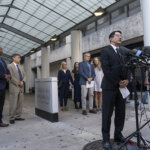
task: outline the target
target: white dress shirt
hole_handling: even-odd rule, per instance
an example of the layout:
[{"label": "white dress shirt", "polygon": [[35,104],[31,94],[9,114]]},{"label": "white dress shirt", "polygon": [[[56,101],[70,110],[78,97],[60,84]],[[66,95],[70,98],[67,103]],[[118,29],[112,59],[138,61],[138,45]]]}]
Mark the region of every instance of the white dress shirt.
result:
[{"label": "white dress shirt", "polygon": [[66,70],[63,70],[65,74],[66,74]]},{"label": "white dress shirt", "polygon": [[[18,72],[18,70],[17,65],[19,64],[17,64],[14,62],[13,62]],[[18,67],[19,67],[19,66],[18,65]]]},{"label": "white dress shirt", "polygon": [[117,53],[117,50],[116,49],[120,47],[117,47],[112,44],[111,45],[116,53]]}]

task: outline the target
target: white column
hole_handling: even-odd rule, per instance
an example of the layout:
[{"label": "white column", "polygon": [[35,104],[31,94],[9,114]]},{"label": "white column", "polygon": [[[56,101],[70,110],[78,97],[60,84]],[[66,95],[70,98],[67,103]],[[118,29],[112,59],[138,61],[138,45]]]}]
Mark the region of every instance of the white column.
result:
[{"label": "white column", "polygon": [[[141,0],[141,6],[143,18],[143,22],[144,32],[144,46],[150,46],[150,21],[149,17],[150,11],[150,0]],[[149,105],[149,111],[150,109],[150,95],[148,95],[148,105],[149,103],[148,107]],[[147,84],[148,82],[148,75],[147,77]],[[149,90],[149,86],[147,86],[148,91]]]},{"label": "white column", "polygon": [[149,17],[150,11],[150,0],[141,0],[141,6],[143,17],[144,32],[144,45],[146,46],[150,46],[150,21]]},{"label": "white column", "polygon": [[[75,30],[71,32],[71,65],[73,70],[74,66],[74,63],[77,62],[81,62],[82,60],[82,32],[79,30]],[[72,89],[72,100],[74,97],[74,89]]]},{"label": "white column", "polygon": [[71,71],[72,71],[71,61],[70,57],[66,59],[67,64],[67,68]]},{"label": "white column", "polygon": [[81,62],[82,60],[82,32],[79,30],[75,30],[71,32],[71,64],[73,69],[73,67],[75,62],[78,61],[76,62]]},{"label": "white column", "polygon": [[41,71],[41,76],[42,78],[46,78],[49,77],[49,71],[50,73],[49,68],[49,49],[51,48],[43,47],[41,51],[41,68],[42,66]]},{"label": "white column", "polygon": [[50,75],[50,55],[51,51],[50,50],[50,46],[47,46],[47,49],[49,53],[49,57],[48,55],[49,59],[48,60],[49,62],[49,77]]},{"label": "white column", "polygon": [[25,61],[24,68],[26,75],[25,89],[25,93],[29,93],[30,91],[29,90],[31,87],[31,60],[30,55],[29,57],[25,57]]},{"label": "white column", "polygon": [[38,65],[37,70],[37,79],[40,79],[41,77],[41,69]]}]

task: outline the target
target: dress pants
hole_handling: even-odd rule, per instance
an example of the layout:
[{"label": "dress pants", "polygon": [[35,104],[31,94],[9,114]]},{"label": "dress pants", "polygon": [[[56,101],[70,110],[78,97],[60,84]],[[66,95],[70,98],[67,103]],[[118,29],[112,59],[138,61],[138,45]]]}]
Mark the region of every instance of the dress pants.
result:
[{"label": "dress pants", "polygon": [[82,110],[86,110],[86,102],[87,92],[89,95],[89,108],[90,110],[93,109],[93,99],[94,93],[93,92],[93,88],[86,88],[86,85],[81,85],[81,92],[82,106]]},{"label": "dress pants", "polygon": [[18,92],[20,93],[16,92],[14,93],[10,93],[10,108],[9,112],[10,116],[10,120],[14,120],[16,118],[20,118],[22,113],[23,104],[24,98],[24,93],[22,92]]},{"label": "dress pants", "polygon": [[114,121],[115,127],[114,136],[116,137],[120,137],[121,135],[121,131],[123,130],[125,118],[125,99],[123,99],[121,94],[119,90],[120,89],[115,90],[103,90],[103,94],[102,115],[102,131],[103,139],[105,142],[110,140],[110,131],[111,119],[113,112],[115,106],[115,117]]},{"label": "dress pants", "polygon": [[0,123],[2,123],[2,117],[3,109],[5,98],[5,89],[1,89],[3,90],[0,90]]},{"label": "dress pants", "polygon": [[67,106],[68,96],[69,91],[69,87],[67,83],[67,86],[66,84],[62,84],[60,88],[60,105],[61,107],[66,106]]}]

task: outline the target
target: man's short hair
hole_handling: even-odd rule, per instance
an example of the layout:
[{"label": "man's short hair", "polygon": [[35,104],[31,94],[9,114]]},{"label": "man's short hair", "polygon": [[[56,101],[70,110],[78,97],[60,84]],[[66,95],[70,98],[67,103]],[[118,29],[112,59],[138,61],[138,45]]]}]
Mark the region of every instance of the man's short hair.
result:
[{"label": "man's short hair", "polygon": [[84,58],[87,54],[92,55],[88,52],[84,54]]},{"label": "man's short hair", "polygon": [[16,53],[12,55],[12,58],[16,58],[14,57],[19,56],[21,59],[21,55],[17,53]]},{"label": "man's short hair", "polygon": [[118,30],[119,31],[114,31],[110,33],[109,38],[109,39],[114,37],[116,32],[120,32],[118,33],[122,34],[122,32]]}]

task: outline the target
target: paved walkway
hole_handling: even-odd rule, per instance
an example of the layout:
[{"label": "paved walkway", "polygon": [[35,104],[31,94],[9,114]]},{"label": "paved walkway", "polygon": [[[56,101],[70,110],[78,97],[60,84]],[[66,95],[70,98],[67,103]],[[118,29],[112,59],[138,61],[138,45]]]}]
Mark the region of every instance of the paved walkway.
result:
[{"label": "paved walkway", "polygon": [[[45,120],[39,117],[35,116],[34,111],[34,95],[26,95],[24,104],[23,115],[26,119],[25,121],[21,122],[17,122],[13,125],[11,125],[7,128],[0,128],[0,136],[1,134],[0,143],[0,150],[82,150],[83,146],[88,143],[92,141],[102,139],[101,130],[101,112],[95,115],[93,114],[89,114],[86,116],[81,115],[81,110],[77,111],[74,108],[72,101],[70,99],[69,104],[70,110],[67,112],[59,112],[59,123],[52,123]],[[135,130],[134,107],[133,102],[129,103],[131,104],[127,104],[127,110],[125,127],[123,132],[125,136],[134,131]],[[4,118],[5,122],[8,122],[8,110],[9,106],[8,102],[8,98],[7,96],[5,105]],[[147,125],[142,131],[143,135],[150,140],[150,129]],[[113,134],[114,126],[112,122],[111,131],[111,136],[113,139]],[[143,124],[146,121],[144,116],[142,120]],[[150,112],[148,112],[148,116],[150,119]]]}]

